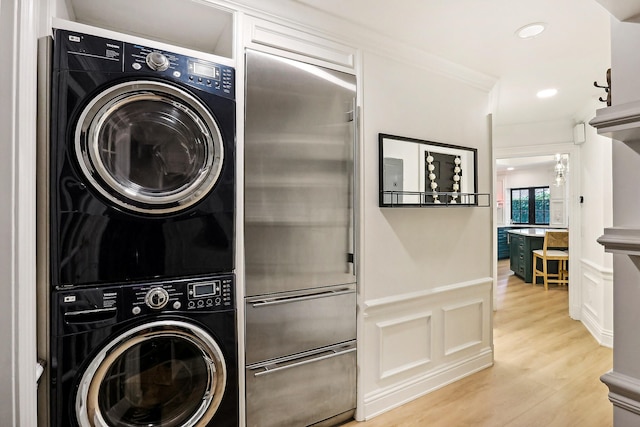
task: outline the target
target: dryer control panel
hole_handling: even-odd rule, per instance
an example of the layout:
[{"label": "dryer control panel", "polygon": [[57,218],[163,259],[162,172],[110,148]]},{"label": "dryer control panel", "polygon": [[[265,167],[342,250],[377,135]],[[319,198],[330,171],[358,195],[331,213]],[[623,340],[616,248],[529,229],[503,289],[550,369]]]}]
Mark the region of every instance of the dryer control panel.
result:
[{"label": "dryer control panel", "polygon": [[63,50],[67,55],[62,55],[58,63],[54,64],[54,69],[61,70],[70,70],[97,71],[119,73],[131,73],[142,76],[156,76],[176,81],[194,88],[231,99],[235,99],[235,68],[207,60],[135,43],[130,43],[66,30],[54,29],[56,44],[54,48]]}]

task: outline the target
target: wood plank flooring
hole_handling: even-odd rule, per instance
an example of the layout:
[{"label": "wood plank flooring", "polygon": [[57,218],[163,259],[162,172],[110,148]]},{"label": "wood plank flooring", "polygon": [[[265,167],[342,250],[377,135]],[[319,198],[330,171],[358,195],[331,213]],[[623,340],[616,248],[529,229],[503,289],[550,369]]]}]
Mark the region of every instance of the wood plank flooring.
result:
[{"label": "wood plank flooring", "polygon": [[442,427],[482,426],[535,427],[605,427],[613,425],[612,406],[607,397],[608,389],[598,378],[612,368],[612,350],[599,345],[582,324],[568,316],[568,292],[566,288],[550,287],[547,293],[542,285],[533,286],[512,275],[508,266],[508,260],[499,262],[497,310],[494,314],[495,365],[482,371],[365,422],[349,422],[346,427],[388,427],[393,426]]}]

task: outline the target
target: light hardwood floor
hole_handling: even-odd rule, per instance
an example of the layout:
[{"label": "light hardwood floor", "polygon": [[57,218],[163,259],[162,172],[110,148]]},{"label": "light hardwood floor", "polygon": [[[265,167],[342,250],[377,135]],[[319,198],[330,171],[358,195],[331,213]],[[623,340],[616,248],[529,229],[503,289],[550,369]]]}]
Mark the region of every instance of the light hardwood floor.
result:
[{"label": "light hardwood floor", "polygon": [[608,389],[598,378],[612,368],[612,350],[599,345],[580,322],[572,320],[568,315],[568,292],[566,288],[550,287],[547,293],[542,285],[535,286],[525,283],[510,272],[507,259],[499,262],[498,298],[497,309],[494,313],[494,333],[495,365],[361,424],[353,421],[344,425],[350,427],[388,427],[392,426],[459,427],[463,426],[556,427],[612,427],[612,406],[607,397]]}]

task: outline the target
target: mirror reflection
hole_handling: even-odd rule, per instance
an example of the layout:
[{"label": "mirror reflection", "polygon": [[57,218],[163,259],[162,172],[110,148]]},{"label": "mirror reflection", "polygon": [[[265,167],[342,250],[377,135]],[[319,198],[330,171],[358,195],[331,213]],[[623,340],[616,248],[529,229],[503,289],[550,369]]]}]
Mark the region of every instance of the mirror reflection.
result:
[{"label": "mirror reflection", "polygon": [[380,169],[380,198],[379,203],[381,207],[410,206],[477,205],[477,169],[476,149],[379,133]]}]

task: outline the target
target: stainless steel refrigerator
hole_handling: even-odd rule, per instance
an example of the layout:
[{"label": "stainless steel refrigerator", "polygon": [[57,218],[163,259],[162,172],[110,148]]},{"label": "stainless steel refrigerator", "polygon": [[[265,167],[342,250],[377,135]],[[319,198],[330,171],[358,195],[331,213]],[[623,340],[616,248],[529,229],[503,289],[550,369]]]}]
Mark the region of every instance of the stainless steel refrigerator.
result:
[{"label": "stainless steel refrigerator", "polygon": [[246,389],[247,427],[333,425],[353,416],[356,397],[356,279],[354,265],[354,157],[357,123],[355,116],[356,79],[353,75],[252,50],[246,51],[245,179]]}]

